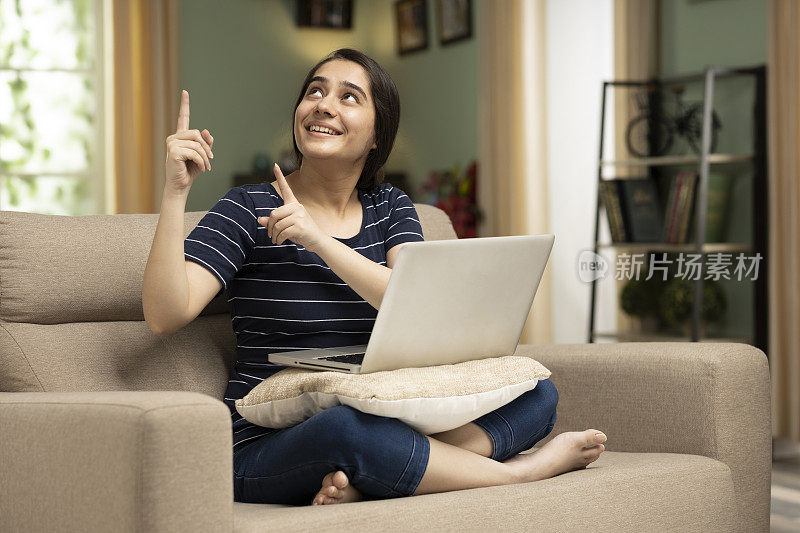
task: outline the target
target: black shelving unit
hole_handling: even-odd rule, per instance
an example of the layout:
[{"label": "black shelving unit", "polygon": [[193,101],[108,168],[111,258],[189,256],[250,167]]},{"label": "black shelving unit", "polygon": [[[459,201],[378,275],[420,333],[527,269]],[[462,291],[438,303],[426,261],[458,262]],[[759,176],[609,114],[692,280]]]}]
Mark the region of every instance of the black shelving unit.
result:
[{"label": "black shelving unit", "polygon": [[[755,346],[767,353],[768,327],[768,197],[766,131],[766,66],[759,66],[733,68],[710,67],[699,73],[640,81],[609,81],[603,83],[598,174],[598,190],[596,207],[594,249],[596,255],[601,248],[658,252],[694,252],[705,258],[707,254],[715,252],[746,252],[761,254],[758,277],[754,281],[753,337],[739,338],[708,337],[704,340],[746,342]],[[609,167],[646,167],[649,176],[653,176],[653,169],[696,165],[698,178],[694,208],[695,240],[686,244],[669,244],[661,242],[643,243],[599,243],[601,201],[600,184],[604,180],[603,169]],[[656,157],[633,157],[625,159],[603,160],[606,117],[606,103],[609,92],[621,87],[631,89],[656,87],[661,94],[666,86],[703,82],[703,121],[700,155],[671,155]],[[742,243],[721,242],[717,243],[705,243],[709,167],[713,165],[752,165],[753,179],[752,204],[752,242]],[[719,79],[735,76],[752,76],[754,80],[752,153],[710,153],[715,82]],[[701,273],[694,282],[694,299],[691,320],[691,333],[689,337],[670,335],[640,335],[622,332],[597,332],[595,328],[596,317],[595,312],[598,279],[592,282],[589,333],[589,343],[601,338],[622,341],[647,341],[651,340],[682,341],[690,340],[696,342],[701,340],[700,328],[705,264],[704,260]]]}]

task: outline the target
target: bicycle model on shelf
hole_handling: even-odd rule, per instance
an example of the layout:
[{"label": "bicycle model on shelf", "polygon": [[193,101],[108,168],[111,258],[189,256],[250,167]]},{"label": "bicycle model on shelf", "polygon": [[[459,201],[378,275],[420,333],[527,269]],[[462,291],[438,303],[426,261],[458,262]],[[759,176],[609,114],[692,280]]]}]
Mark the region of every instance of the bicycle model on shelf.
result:
[{"label": "bicycle model on shelf", "polygon": [[[629,152],[639,157],[657,157],[668,153],[677,136],[685,138],[692,150],[699,155],[701,150],[703,115],[703,102],[685,104],[682,97],[686,86],[673,86],[668,89],[673,96],[674,114],[663,113],[653,104],[660,95],[656,84],[648,84],[646,90],[636,94],[636,102],[641,113],[631,120],[626,129],[626,142]],[[710,153],[715,153],[721,123],[716,113],[712,111],[712,129]]]}]

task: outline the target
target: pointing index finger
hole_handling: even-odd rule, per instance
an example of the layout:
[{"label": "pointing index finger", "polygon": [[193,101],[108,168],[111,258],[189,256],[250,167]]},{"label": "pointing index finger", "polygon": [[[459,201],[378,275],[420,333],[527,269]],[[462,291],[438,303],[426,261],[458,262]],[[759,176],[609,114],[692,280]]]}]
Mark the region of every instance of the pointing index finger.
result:
[{"label": "pointing index finger", "polygon": [[189,129],[189,119],[190,115],[189,106],[189,95],[187,90],[182,90],[181,101],[177,123],[177,131],[183,131]]},{"label": "pointing index finger", "polygon": [[276,162],[273,167],[277,180],[277,182],[281,190],[283,197],[285,206],[290,203],[297,202],[297,200],[293,194],[280,168]]}]

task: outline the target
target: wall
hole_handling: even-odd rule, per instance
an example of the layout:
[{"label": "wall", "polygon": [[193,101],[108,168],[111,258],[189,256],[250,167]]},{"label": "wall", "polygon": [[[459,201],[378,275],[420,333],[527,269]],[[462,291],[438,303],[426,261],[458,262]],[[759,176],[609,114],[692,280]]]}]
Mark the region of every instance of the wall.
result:
[{"label": "wall", "polygon": [[660,71],[665,76],[702,70],[706,65],[744,65],[765,63],[767,56],[766,21],[767,11],[766,0],[706,0],[695,2],[684,0],[661,0],[660,5],[661,24]]},{"label": "wall", "polygon": [[427,1],[429,49],[400,57],[395,51],[396,32],[394,28],[394,1],[381,0],[374,2],[371,47],[375,51],[376,59],[390,71],[401,95],[401,123],[393,153],[386,167],[391,170],[406,170],[410,181],[416,185],[427,179],[430,170],[447,170],[458,164],[462,172],[478,154],[479,132],[478,93],[480,21],[476,15],[481,0],[474,0],[472,14],[473,38],[441,46],[438,41],[436,1]]},{"label": "wall", "polygon": [[208,128],[215,137],[212,171],[200,175],[194,184],[187,203],[187,210],[207,210],[232,186],[234,173],[251,169],[253,156],[259,151],[276,160],[280,151],[291,148],[291,123],[294,103],[308,69],[331,51],[345,46],[359,49],[379,62],[395,81],[401,97],[401,120],[394,150],[386,165],[387,171],[407,171],[409,183],[415,186],[425,180],[430,169],[448,169],[456,162],[463,167],[478,155],[477,95],[478,89],[477,28],[473,28],[473,39],[442,47],[437,42],[435,2],[428,2],[429,46],[427,50],[401,57],[395,52],[394,0],[355,0],[352,30],[296,28],[294,21],[295,2],[291,0],[236,0],[225,2],[209,0],[193,0],[180,2],[180,85],[191,93],[191,128]]}]

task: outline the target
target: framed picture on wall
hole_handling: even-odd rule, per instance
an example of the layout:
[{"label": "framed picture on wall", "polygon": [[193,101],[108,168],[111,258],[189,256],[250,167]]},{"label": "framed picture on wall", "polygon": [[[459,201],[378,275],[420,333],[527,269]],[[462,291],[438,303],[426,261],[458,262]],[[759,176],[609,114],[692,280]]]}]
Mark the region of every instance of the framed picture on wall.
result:
[{"label": "framed picture on wall", "polygon": [[437,0],[438,25],[439,41],[441,45],[449,44],[462,40],[471,38],[472,34],[472,0]]},{"label": "framed picture on wall", "polygon": [[352,6],[353,0],[296,0],[296,26],[301,27],[333,28],[344,29],[350,29],[352,24]]},{"label": "framed picture on wall", "polygon": [[426,0],[399,0],[395,2],[398,51],[399,55],[402,55],[426,49],[428,45],[427,16],[427,11]]}]

